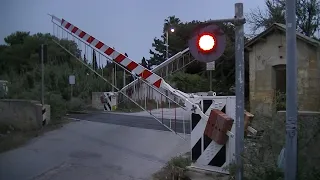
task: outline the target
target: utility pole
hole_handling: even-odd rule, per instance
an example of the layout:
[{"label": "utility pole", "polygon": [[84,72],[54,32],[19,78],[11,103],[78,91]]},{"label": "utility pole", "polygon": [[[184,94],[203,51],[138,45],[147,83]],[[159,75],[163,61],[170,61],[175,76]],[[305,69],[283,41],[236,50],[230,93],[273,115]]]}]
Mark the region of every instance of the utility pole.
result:
[{"label": "utility pole", "polygon": [[215,24],[220,23],[233,23],[235,26],[235,45],[236,77],[235,81],[236,87],[236,108],[235,123],[236,127],[235,140],[235,152],[231,154],[235,156],[236,166],[237,164],[236,175],[236,180],[243,180],[243,162],[241,158],[244,150],[244,85],[245,81],[244,50],[244,25],[246,21],[243,14],[243,3],[235,3],[235,17],[228,19],[215,19],[207,21],[206,24],[209,24],[198,30],[194,34],[188,41],[189,49],[190,53],[199,61],[208,63],[217,60],[223,54],[225,49],[226,43],[225,33]]},{"label": "utility pole", "polygon": [[287,68],[286,75],[286,133],[285,156],[285,180],[296,180],[297,164],[297,62],[296,47],[297,49],[296,42],[296,1],[286,0],[286,64]]},{"label": "utility pole", "polygon": [[[244,149],[244,83],[245,79],[244,66],[244,23],[235,23],[235,50],[236,72],[236,160],[238,167],[236,173],[236,180],[243,180],[243,163],[241,157],[243,153]],[[243,3],[235,3],[235,19],[243,19]]]},{"label": "utility pole", "polygon": [[47,59],[47,45],[45,44],[41,44],[40,48],[40,52],[41,68],[41,102],[43,106],[44,104],[44,87],[45,89],[44,84],[44,61],[48,60]]}]

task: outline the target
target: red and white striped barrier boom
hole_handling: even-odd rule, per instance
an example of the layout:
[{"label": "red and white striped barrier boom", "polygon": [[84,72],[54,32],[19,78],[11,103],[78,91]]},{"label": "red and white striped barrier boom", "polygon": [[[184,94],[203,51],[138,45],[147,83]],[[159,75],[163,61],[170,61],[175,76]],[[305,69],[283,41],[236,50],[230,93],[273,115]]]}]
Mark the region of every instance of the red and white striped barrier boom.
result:
[{"label": "red and white striped barrier boom", "polygon": [[128,69],[131,73],[134,73],[138,75],[149,83],[158,88],[172,89],[172,87],[164,81],[161,77],[147,69],[146,68],[127,57],[123,54],[119,52],[90,35],[64,19],[60,19],[52,15],[50,15],[54,21],[55,21],[68,31],[76,36],[77,36],[103,53],[110,57],[116,62],[122,65]]}]

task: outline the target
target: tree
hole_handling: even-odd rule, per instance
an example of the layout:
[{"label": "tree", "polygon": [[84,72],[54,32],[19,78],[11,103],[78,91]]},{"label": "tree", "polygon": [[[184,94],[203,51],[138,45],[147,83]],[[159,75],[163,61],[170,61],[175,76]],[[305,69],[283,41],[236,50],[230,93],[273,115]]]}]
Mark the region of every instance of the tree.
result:
[{"label": "tree", "polygon": [[[62,45],[68,47],[73,54],[79,54],[80,51],[75,42],[64,39],[58,39],[49,34],[45,34],[39,33],[31,35],[27,32],[15,32],[4,38],[6,45],[0,45],[0,79],[9,81],[8,94],[8,98],[13,98],[39,100],[39,94],[41,85],[41,71],[39,57],[39,49],[40,45],[45,43],[48,44],[48,60],[45,64],[45,102],[51,105],[52,118],[54,121],[58,111],[65,112],[67,103],[70,99],[70,87],[68,83],[68,75],[73,74],[76,76],[77,82],[74,87],[73,96],[81,101],[75,106],[79,107],[86,99],[90,99],[92,91],[99,91],[103,90],[108,91],[111,89],[101,78],[95,76],[91,73],[87,74],[88,69],[83,67],[76,59],[51,40],[53,39]],[[84,59],[86,62],[86,58],[84,55]]]},{"label": "tree", "polygon": [[4,40],[7,44],[11,46],[12,45],[23,44],[25,39],[30,35],[30,32],[17,31],[17,32],[11,34],[5,38],[4,39]]},{"label": "tree", "polygon": [[92,60],[92,66],[95,71],[97,71],[98,68],[101,68],[99,67],[98,66],[96,57],[96,53],[94,49],[92,49],[93,52],[92,57],[93,55]]},{"label": "tree", "polygon": [[86,55],[85,53],[83,59],[85,63],[88,63],[86,56]]},{"label": "tree", "polygon": [[144,58],[146,57],[143,57],[140,64],[144,67],[149,69],[150,68],[148,64],[146,59]]},{"label": "tree", "polygon": [[[150,49],[149,54],[150,52],[151,56],[149,60],[148,59],[150,67],[161,64],[166,58],[166,31],[170,30],[169,29],[169,28],[174,27],[175,29],[179,29],[180,19],[174,16],[169,16],[168,18],[164,20],[163,32],[161,36],[161,38],[154,38],[153,41],[152,46],[154,50]],[[169,35],[169,57],[170,57],[178,52],[180,52],[176,50],[178,49],[174,47],[174,42],[177,40],[176,35],[175,33],[168,33]]]},{"label": "tree", "polygon": [[296,11],[297,17],[297,26],[300,32],[307,36],[311,37],[314,36],[315,32],[320,29],[320,1],[318,0],[299,0],[297,6],[297,13]]},{"label": "tree", "polygon": [[[251,26],[251,30],[255,33],[259,30],[268,28],[274,23],[280,23],[285,24],[285,0],[265,0],[266,10],[263,10],[260,8],[253,10],[247,16],[248,21]],[[319,30],[320,24],[320,0],[296,0],[297,2],[296,14],[297,22],[297,30],[301,33],[309,37],[313,37],[316,31]]]},{"label": "tree", "polygon": [[[232,24],[224,23],[219,23],[218,26],[225,32],[227,39],[227,43],[226,48],[224,53],[216,62],[216,69],[213,73],[215,90],[222,92],[225,94],[229,93],[230,87],[234,86],[235,78],[234,42],[235,42],[234,30],[234,26]],[[174,27],[176,32],[170,33],[169,40],[169,55],[171,56],[187,48],[188,46],[188,41],[193,31],[204,26],[209,25],[205,22],[196,21],[186,22],[181,22],[178,17],[172,16],[168,17],[170,18],[165,19],[163,31],[168,28],[169,21],[175,23]],[[195,84],[198,82],[192,82],[186,81],[189,77],[199,77],[207,82],[209,79],[207,72],[205,68],[206,64],[202,62],[195,61],[186,68],[184,75],[179,75],[179,78],[172,78],[172,80],[179,84],[179,87],[184,87],[183,91],[191,91],[188,84]],[[150,51],[151,58],[145,62],[140,62],[145,65],[146,63],[150,68],[154,65],[158,65],[166,59],[164,58],[165,52],[165,31],[162,32],[161,38],[155,38],[151,46],[155,49]],[[246,82],[248,82],[248,68],[246,74]],[[196,78],[193,78],[193,80],[198,81]],[[184,81],[185,85],[181,85]],[[193,74],[194,76],[189,75]]]}]

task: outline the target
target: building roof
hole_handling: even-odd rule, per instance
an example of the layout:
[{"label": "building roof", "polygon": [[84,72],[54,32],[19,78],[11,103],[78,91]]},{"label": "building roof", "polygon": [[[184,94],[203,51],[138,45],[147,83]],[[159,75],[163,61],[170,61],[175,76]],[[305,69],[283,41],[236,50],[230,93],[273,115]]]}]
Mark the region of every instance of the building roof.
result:
[{"label": "building roof", "polygon": [[[279,30],[285,33],[286,33],[286,25],[278,23],[274,23],[274,24],[258,35],[253,38],[245,44],[245,46],[246,48],[251,47],[261,40],[263,38],[270,35],[270,34],[274,32],[274,30]],[[296,34],[297,38],[307,43],[317,47],[320,46],[320,42],[314,39],[297,32]]]}]

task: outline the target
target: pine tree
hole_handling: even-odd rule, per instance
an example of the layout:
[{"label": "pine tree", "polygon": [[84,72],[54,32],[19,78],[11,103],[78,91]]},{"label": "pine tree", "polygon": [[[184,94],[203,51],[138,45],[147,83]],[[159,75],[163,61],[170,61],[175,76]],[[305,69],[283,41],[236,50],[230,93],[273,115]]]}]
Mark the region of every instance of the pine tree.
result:
[{"label": "pine tree", "polygon": [[144,58],[146,57],[143,57],[140,64],[144,67],[148,69],[150,69],[149,65],[148,64],[146,59]]},{"label": "pine tree", "polygon": [[93,53],[92,62],[92,66],[95,71],[97,71],[98,67],[96,56],[96,53],[94,49],[93,48]]}]

